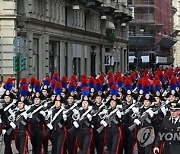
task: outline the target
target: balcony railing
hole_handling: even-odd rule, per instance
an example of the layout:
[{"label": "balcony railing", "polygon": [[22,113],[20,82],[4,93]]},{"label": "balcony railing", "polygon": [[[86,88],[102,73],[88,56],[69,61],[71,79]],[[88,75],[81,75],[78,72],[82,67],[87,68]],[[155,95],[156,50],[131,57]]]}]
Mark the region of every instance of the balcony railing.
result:
[{"label": "balcony railing", "polygon": [[132,2],[128,2],[128,5],[155,5],[154,1],[156,0],[148,0],[150,1],[144,0],[145,1],[139,0],[133,0]]},{"label": "balcony railing", "polygon": [[130,32],[129,35],[129,37],[134,37],[138,36],[136,37],[143,36],[153,36],[153,35],[147,32],[141,32],[143,33],[137,32],[138,33],[134,32]]},{"label": "balcony railing", "polygon": [[145,14],[135,13],[134,16],[134,20],[132,21],[139,22],[137,21],[142,22],[154,22],[155,21],[155,17],[154,14]]}]

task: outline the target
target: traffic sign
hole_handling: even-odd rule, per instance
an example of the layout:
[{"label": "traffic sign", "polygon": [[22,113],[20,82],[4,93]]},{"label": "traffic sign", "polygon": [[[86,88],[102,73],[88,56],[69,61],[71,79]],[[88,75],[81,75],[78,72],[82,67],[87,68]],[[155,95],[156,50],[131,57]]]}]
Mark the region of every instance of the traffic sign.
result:
[{"label": "traffic sign", "polygon": [[23,38],[18,36],[19,37],[15,37],[13,41],[13,44],[15,48],[22,48],[24,46],[25,42]]}]

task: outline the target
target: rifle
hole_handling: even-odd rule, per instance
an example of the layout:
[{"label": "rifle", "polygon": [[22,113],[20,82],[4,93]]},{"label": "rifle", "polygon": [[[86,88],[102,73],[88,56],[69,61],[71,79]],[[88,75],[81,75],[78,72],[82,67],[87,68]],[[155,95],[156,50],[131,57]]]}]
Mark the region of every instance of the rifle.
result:
[{"label": "rifle", "polygon": [[5,112],[13,106],[16,102],[15,98],[12,103],[11,103],[6,107],[4,108],[4,112]]},{"label": "rifle", "polygon": [[[15,122],[12,123],[17,126],[18,125],[21,123],[24,125],[27,124],[22,120],[24,120],[24,116],[22,115],[27,114],[27,116],[30,114],[34,115],[32,114],[34,114],[43,108],[43,105],[39,106],[37,109],[33,110],[35,106],[36,105],[32,105],[30,108],[20,114],[16,117]],[[12,127],[8,129],[6,133],[9,135],[10,135],[11,131],[12,133],[13,128]],[[43,104],[45,101],[42,101]]]},{"label": "rifle", "polygon": [[[166,105],[165,103],[162,103],[159,107],[155,109],[151,107],[152,108],[150,108],[144,112],[143,113],[139,118],[138,120],[141,122],[144,122],[146,120],[149,124],[151,122],[149,118],[149,113],[146,111],[151,110],[154,112],[155,112],[159,111],[162,107]],[[135,129],[134,128],[138,125],[134,123],[134,124],[129,127],[130,132],[131,131]]]},{"label": "rifle", "polygon": [[[18,115],[17,116],[15,119],[14,123],[13,121],[14,125],[18,126],[21,122],[24,126],[26,123],[24,121],[24,114],[29,114],[27,113],[31,111],[31,108],[30,108],[26,111],[25,111]],[[13,130],[12,126],[11,128],[8,129],[6,133],[9,135],[10,135]]]},{"label": "rifle", "polygon": [[67,114],[65,115],[70,116],[69,114],[71,110],[72,111],[76,106],[77,108],[78,104],[82,101],[80,100],[77,101],[68,109],[63,112],[63,114]]},{"label": "rifle", "polygon": [[[120,109],[118,108],[115,109],[109,113],[105,119],[105,121],[107,124],[111,123],[111,121],[115,120],[116,112]],[[106,127],[103,125],[101,125],[97,130],[98,134],[99,133]],[[116,120],[115,123],[118,123]]]},{"label": "rifle", "polygon": [[[89,106],[87,111],[84,113],[82,115],[79,119],[78,121],[78,125],[80,125],[84,123],[87,119],[87,115],[91,110],[92,112],[92,106]],[[76,128],[74,125],[73,127],[72,127],[69,129],[68,130],[69,133],[73,132]]]},{"label": "rifle", "polygon": [[103,108],[104,107],[106,107],[106,103],[110,100],[108,98],[108,100],[104,102],[104,98],[102,102],[102,103],[99,107],[97,111],[93,114],[93,117],[99,114]]},{"label": "rifle", "polygon": [[125,108],[124,115],[128,114],[131,110],[136,104],[135,103],[131,103],[133,104],[131,105],[126,109]]},{"label": "rifle", "polygon": [[[44,134],[46,137],[47,135],[53,128],[53,123],[62,112],[64,109],[64,107],[61,107],[61,108],[53,117],[51,121],[47,124],[47,128]],[[62,117],[62,116],[57,120],[60,121],[61,121]],[[62,125],[61,126],[62,128]]]}]

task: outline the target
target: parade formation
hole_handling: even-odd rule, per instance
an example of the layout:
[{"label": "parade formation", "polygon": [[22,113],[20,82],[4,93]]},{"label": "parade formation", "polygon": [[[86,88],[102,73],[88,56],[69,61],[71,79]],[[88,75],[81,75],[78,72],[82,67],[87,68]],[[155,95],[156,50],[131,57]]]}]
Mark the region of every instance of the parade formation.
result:
[{"label": "parade formation", "polygon": [[[136,71],[131,71],[125,74],[118,72],[114,73],[110,72],[106,74],[102,73],[94,77],[84,74],[79,78],[73,74],[69,80],[66,76],[61,76],[56,72],[51,76],[47,76],[43,79],[42,83],[33,76],[29,81],[25,78],[21,78],[18,88],[19,89],[15,91],[12,78],[8,78],[4,85],[0,105],[0,132],[3,142],[1,142],[0,153],[8,154],[12,154],[11,141],[15,139],[15,146],[19,154],[24,154],[28,153],[28,141],[32,146],[32,154],[47,154],[49,150],[53,154],[102,154],[106,153],[113,154],[134,154],[135,146],[138,150],[138,154],[180,154],[180,89],[180,68],[159,68],[154,71],[149,69],[145,69],[140,72]],[[50,150],[48,146],[49,141],[52,145]],[[2,152],[3,143],[5,147]]]}]

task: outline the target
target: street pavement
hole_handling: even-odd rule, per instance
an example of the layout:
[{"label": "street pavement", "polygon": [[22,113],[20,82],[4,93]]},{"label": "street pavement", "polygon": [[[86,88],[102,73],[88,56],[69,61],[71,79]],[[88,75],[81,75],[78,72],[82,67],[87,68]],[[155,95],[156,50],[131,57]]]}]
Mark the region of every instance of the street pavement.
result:
[{"label": "street pavement", "polygon": [[[13,139],[12,144],[12,146],[13,154],[18,154],[18,152],[15,147],[15,143]],[[32,154],[32,147],[29,139],[28,141],[28,154]],[[51,143],[49,142],[48,146],[48,150],[49,150],[48,154],[51,154]],[[3,154],[4,152],[4,143],[2,146],[2,150],[0,154]],[[135,146],[135,150],[134,154],[138,154],[137,146],[136,148]],[[0,139],[0,143],[1,145],[1,141]],[[96,154],[96,153],[95,152],[95,154]]]}]

